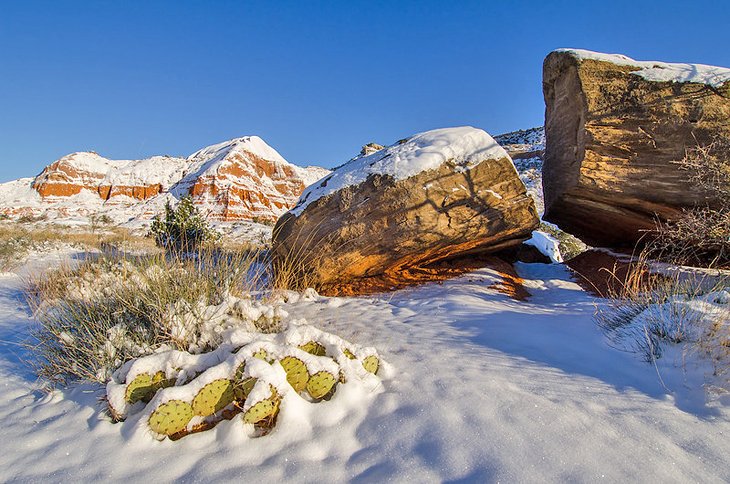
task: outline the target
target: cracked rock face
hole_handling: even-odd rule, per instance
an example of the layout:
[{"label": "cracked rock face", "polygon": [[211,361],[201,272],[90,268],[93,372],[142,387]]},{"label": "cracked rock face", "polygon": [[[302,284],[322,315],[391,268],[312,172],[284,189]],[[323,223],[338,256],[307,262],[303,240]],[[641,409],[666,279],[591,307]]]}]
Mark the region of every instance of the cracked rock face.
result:
[{"label": "cracked rock face", "polygon": [[631,58],[617,63],[601,60],[601,55],[586,59],[571,52],[557,51],[547,55],[543,70],[543,89],[546,106],[546,149],[543,168],[543,185],[545,201],[545,219],[592,245],[620,248],[633,247],[646,232],[654,228],[656,219],[671,220],[685,208],[700,204],[717,205],[716,196],[690,184],[688,173],[674,163],[683,158],[687,148],[708,144],[717,136],[730,136],[730,81],[719,87],[699,82],[662,81],[650,80],[636,73],[641,70]]},{"label": "cracked rock face", "polygon": [[304,270],[313,272],[325,291],[334,294],[353,292],[340,290],[343,286],[353,287],[369,278],[401,281],[419,271],[427,271],[433,264],[471,254],[495,252],[518,245],[538,226],[539,221],[533,200],[528,194],[508,155],[504,152],[498,159],[486,159],[466,167],[447,159],[438,167],[398,180],[389,175],[371,174],[362,183],[342,188],[309,204],[298,216],[290,212],[280,218],[274,230],[274,254],[285,259],[290,253],[305,264]]}]

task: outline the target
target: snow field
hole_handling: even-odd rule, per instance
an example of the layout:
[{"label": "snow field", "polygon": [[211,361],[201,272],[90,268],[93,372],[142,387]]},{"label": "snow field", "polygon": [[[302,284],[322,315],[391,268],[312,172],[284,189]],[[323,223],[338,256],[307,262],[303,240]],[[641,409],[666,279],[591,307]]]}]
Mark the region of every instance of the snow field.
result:
[{"label": "snow field", "polygon": [[[0,455],[0,476],[7,481],[70,480],[79,479],[212,481],[255,477],[259,481],[376,481],[390,479],[406,481],[567,481],[726,482],[730,477],[730,418],[727,399],[707,400],[701,386],[708,369],[669,350],[657,363],[667,389],[660,384],[655,369],[635,355],[611,348],[592,319],[596,301],[579,288],[562,265],[519,264],[517,269],[532,297],[526,302],[516,302],[490,288],[500,277],[486,268],[452,281],[409,289],[385,296],[358,298],[290,297],[284,308],[291,318],[316,322],[317,328],[358,344],[374,345],[390,364],[374,387],[342,384],[330,400],[313,405],[303,399],[284,399],[276,428],[266,437],[256,438],[241,429],[241,421],[222,421],[213,429],[174,441],[156,441],[133,425],[113,425],[98,401],[105,389],[97,385],[81,385],[45,396],[37,392],[34,378],[14,352],[15,346],[2,343],[0,375],[4,386],[0,406],[5,438]],[[18,296],[22,283],[16,275],[0,277],[0,339],[4,342],[22,336],[30,322]]]}]

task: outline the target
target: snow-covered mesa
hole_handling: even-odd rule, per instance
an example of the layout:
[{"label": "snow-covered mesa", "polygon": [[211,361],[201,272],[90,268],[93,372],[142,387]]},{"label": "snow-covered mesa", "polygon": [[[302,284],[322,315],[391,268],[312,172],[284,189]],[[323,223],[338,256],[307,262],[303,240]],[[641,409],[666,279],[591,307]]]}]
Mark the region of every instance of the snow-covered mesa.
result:
[{"label": "snow-covered mesa", "polygon": [[274,149],[257,136],[245,136],[209,146],[186,157],[159,156],[138,160],[111,160],[93,152],[78,152],[67,155],[48,165],[38,177],[0,183],[0,213],[14,217],[25,215],[44,216],[50,220],[81,224],[88,223],[88,216],[105,214],[116,223],[124,223],[132,227],[143,224],[162,210],[166,202],[173,202],[186,195],[191,195],[202,212],[219,221],[264,220],[273,221],[295,204],[304,187],[327,175],[330,171],[319,167],[300,167],[288,162]]},{"label": "snow-covered mesa", "polygon": [[637,75],[649,81],[662,82],[685,82],[705,84],[719,88],[730,80],[730,69],[721,67],[698,64],[670,63],[655,61],[638,61],[621,54],[606,54],[580,49],[573,49],[565,48],[556,50],[556,52],[566,52],[581,60],[594,60],[612,63],[618,65],[629,66],[638,68],[632,74]]},{"label": "snow-covered mesa", "polygon": [[466,126],[460,127],[437,129],[417,134],[408,139],[385,148],[370,155],[356,157],[334,171],[318,183],[309,186],[302,194],[297,205],[289,212],[299,216],[308,205],[321,198],[347,187],[362,184],[371,174],[388,175],[397,180],[406,179],[428,170],[435,169],[447,161],[452,162],[464,169],[470,169],[485,160],[507,158],[508,154],[491,136],[481,129]]}]

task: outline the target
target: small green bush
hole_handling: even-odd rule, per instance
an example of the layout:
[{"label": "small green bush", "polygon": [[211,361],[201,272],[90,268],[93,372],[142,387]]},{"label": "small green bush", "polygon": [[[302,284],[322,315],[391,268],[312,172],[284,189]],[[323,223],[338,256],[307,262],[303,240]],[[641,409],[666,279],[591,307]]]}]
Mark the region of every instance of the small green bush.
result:
[{"label": "small green bush", "polygon": [[211,228],[207,222],[194,205],[191,197],[187,196],[180,200],[179,204],[174,209],[169,202],[165,206],[164,217],[156,216],[150,230],[150,236],[154,237],[156,244],[166,250],[174,252],[184,252],[195,251],[205,244],[214,242],[219,239],[219,234]]}]

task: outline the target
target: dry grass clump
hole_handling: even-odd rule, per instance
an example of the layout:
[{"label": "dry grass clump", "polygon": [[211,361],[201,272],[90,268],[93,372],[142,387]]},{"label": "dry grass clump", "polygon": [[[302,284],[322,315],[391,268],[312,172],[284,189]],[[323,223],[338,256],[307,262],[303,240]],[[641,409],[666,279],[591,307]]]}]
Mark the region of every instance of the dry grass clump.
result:
[{"label": "dry grass clump", "polygon": [[29,252],[35,249],[48,249],[53,248],[55,244],[61,244],[75,246],[87,250],[93,249],[98,250],[132,250],[143,251],[154,249],[154,243],[148,239],[132,235],[129,231],[116,227],[108,230],[103,233],[96,233],[75,230],[70,228],[52,225],[31,226],[15,223],[2,223],[0,227],[0,270],[9,270],[22,262]]},{"label": "dry grass clump", "polygon": [[[654,361],[661,356],[666,344],[683,344],[685,350],[694,351],[712,361],[715,375],[721,377],[721,385],[730,392],[730,271],[724,269],[730,268],[730,139],[721,136],[708,145],[688,149],[684,158],[676,163],[686,171],[691,182],[712,194],[712,203],[685,210],[681,217],[671,221],[658,223],[655,233],[649,234],[637,262],[633,262],[625,276],[608,295],[607,303],[598,307],[597,316],[599,324],[613,343],[622,348],[642,354],[647,361]],[[660,260],[666,262],[662,268],[651,260]],[[685,265],[699,266],[704,269],[689,268]]]},{"label": "dry grass clump", "polygon": [[[32,333],[32,349],[38,358],[36,369],[39,376],[53,384],[79,379],[105,382],[113,370],[128,360],[165,347],[196,352],[209,351],[217,345],[216,336],[230,320],[227,303],[232,297],[245,297],[259,285],[261,274],[259,254],[209,251],[181,258],[160,253],[132,258],[102,256],[82,263],[76,267],[63,267],[38,279],[29,281],[27,295],[38,322]],[[276,314],[258,320],[259,331],[272,331],[276,329]]]},{"label": "dry grass clump", "polygon": [[[335,254],[316,250],[318,244],[325,245],[323,240],[319,235],[319,225],[305,231],[301,231],[291,234],[284,240],[274,244],[271,250],[267,252],[268,278],[268,283],[272,290],[282,290],[303,291],[311,287],[319,292],[322,288],[322,281],[320,275],[320,270]],[[273,239],[277,240],[277,231],[282,229],[275,226]]]},{"label": "dry grass clump", "polygon": [[694,353],[706,358],[712,363],[715,375],[726,390],[730,390],[730,304],[730,272],[718,270],[699,270],[685,267],[665,265],[661,267],[649,260],[645,250],[632,264],[622,280],[618,280],[618,271],[613,272],[616,278],[616,284],[611,285],[606,299],[597,305],[596,318],[599,325],[613,345],[620,349],[639,354],[648,362],[654,362],[661,357],[667,346],[681,344],[684,351]]}]

